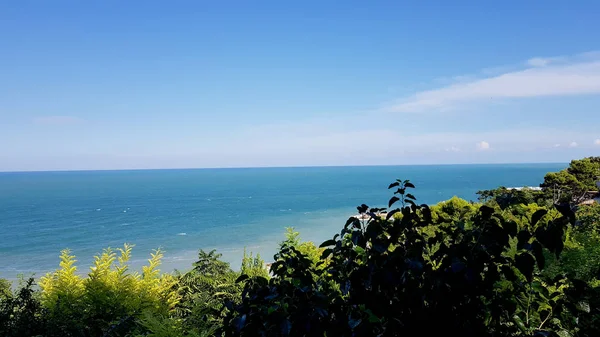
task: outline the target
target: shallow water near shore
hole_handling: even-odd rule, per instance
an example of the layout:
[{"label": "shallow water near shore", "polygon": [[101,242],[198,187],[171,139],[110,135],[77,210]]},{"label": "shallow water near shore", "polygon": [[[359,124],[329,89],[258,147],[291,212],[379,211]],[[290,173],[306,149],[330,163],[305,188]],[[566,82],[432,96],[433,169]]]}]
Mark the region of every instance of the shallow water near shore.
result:
[{"label": "shallow water near shore", "polygon": [[340,230],[348,217],[356,212],[356,206],[365,203],[371,206],[384,206],[391,195],[386,186],[396,179],[410,179],[417,187],[414,193],[420,203],[434,203],[456,195],[469,200],[476,200],[476,191],[501,186],[539,186],[545,173],[562,169],[568,164],[506,164],[502,165],[471,165],[275,168],[58,172],[0,173],[0,277],[12,279],[21,274],[38,276],[57,267],[60,249],[70,248],[78,260],[79,271],[86,272],[95,254],[107,247],[120,247],[125,243],[135,244],[131,266],[136,269],[143,264],[152,250],[161,247],[165,254],[162,270],[189,269],[199,249],[216,249],[235,269],[239,267],[244,248],[254,253],[260,253],[266,261],[271,260],[278,244],[284,237],[285,227],[295,227],[304,239],[319,243],[331,237]]}]

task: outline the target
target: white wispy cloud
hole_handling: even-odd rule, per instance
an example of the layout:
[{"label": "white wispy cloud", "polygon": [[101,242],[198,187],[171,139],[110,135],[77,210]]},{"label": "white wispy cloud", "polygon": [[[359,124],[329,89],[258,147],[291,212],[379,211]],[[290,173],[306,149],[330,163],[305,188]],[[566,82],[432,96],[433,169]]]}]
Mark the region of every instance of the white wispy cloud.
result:
[{"label": "white wispy cloud", "polygon": [[448,152],[459,152],[462,150],[459,147],[455,146],[451,146],[450,148],[446,148],[445,151]]},{"label": "white wispy cloud", "polygon": [[600,139],[596,139],[594,142],[594,144],[600,146]]},{"label": "white wispy cloud", "polygon": [[70,125],[82,123],[84,120],[78,117],[70,116],[45,116],[41,117],[37,117],[33,119],[33,124],[46,125]]},{"label": "white wispy cloud", "polygon": [[484,141],[479,141],[481,142],[476,143],[476,148],[481,151],[489,150],[490,148],[490,144],[488,142]]},{"label": "white wispy cloud", "polygon": [[570,57],[542,58],[538,57],[530,59],[527,63],[528,67],[524,69],[510,71],[465,82],[456,83],[435,89],[415,93],[411,96],[400,99],[398,103],[385,109],[396,112],[419,112],[449,109],[465,103],[514,98],[521,98],[551,96],[567,96],[591,94],[600,94],[600,52],[591,52]]},{"label": "white wispy cloud", "polygon": [[570,143],[569,146],[569,147],[573,147],[571,148],[576,147],[578,146],[578,143],[574,141]]},{"label": "white wispy cloud", "polygon": [[527,62],[528,65],[534,67],[542,67],[546,66],[552,62],[552,59],[548,58],[543,58],[537,57],[535,58],[529,59]]}]

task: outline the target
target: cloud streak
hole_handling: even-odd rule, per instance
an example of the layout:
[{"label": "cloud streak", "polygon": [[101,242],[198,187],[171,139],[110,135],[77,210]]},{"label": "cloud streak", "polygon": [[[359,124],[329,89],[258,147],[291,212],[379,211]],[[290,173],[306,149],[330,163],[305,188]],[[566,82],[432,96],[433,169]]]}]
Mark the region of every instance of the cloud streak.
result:
[{"label": "cloud streak", "polygon": [[533,58],[528,61],[528,68],[516,71],[511,71],[485,78],[454,84],[436,89],[419,92],[411,96],[401,99],[399,103],[385,109],[395,112],[408,113],[450,109],[462,104],[485,101],[503,99],[554,96],[568,96],[594,94],[600,94],[600,53],[587,53],[568,58],[564,57],[550,58]]}]

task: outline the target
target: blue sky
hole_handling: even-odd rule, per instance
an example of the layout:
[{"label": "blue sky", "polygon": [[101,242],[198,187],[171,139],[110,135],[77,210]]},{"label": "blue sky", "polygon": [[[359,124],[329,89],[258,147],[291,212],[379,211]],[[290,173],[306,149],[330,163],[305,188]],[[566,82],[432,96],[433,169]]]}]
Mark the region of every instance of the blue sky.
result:
[{"label": "blue sky", "polygon": [[55,1],[0,1],[0,171],[39,170],[338,165],[528,162],[559,162],[600,153],[600,6],[598,1],[494,1],[409,1],[300,1]]}]

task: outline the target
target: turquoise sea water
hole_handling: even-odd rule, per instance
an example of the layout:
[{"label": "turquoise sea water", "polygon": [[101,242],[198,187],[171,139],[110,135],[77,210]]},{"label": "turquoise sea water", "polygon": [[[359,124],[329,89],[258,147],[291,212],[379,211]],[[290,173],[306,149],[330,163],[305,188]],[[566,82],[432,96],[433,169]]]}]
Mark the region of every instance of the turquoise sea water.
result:
[{"label": "turquoise sea water", "polygon": [[0,277],[13,278],[19,273],[40,275],[57,267],[59,250],[69,248],[78,257],[80,269],[85,271],[95,253],[108,246],[120,248],[125,242],[135,244],[133,265],[138,266],[145,261],[152,249],[160,247],[165,250],[165,264],[162,270],[187,269],[194,260],[198,249],[217,249],[234,268],[238,268],[244,247],[270,260],[279,241],[283,239],[285,227],[293,226],[299,230],[303,239],[321,242],[339,231],[348,217],[356,212],[356,205],[384,206],[391,195],[386,186],[397,178],[410,180],[418,187],[413,193],[421,203],[434,203],[456,195],[469,200],[476,200],[475,191],[500,186],[538,186],[546,172],[565,168],[567,164],[512,164],[508,165],[464,165],[294,168],[218,169],[62,172],[0,173]]}]

